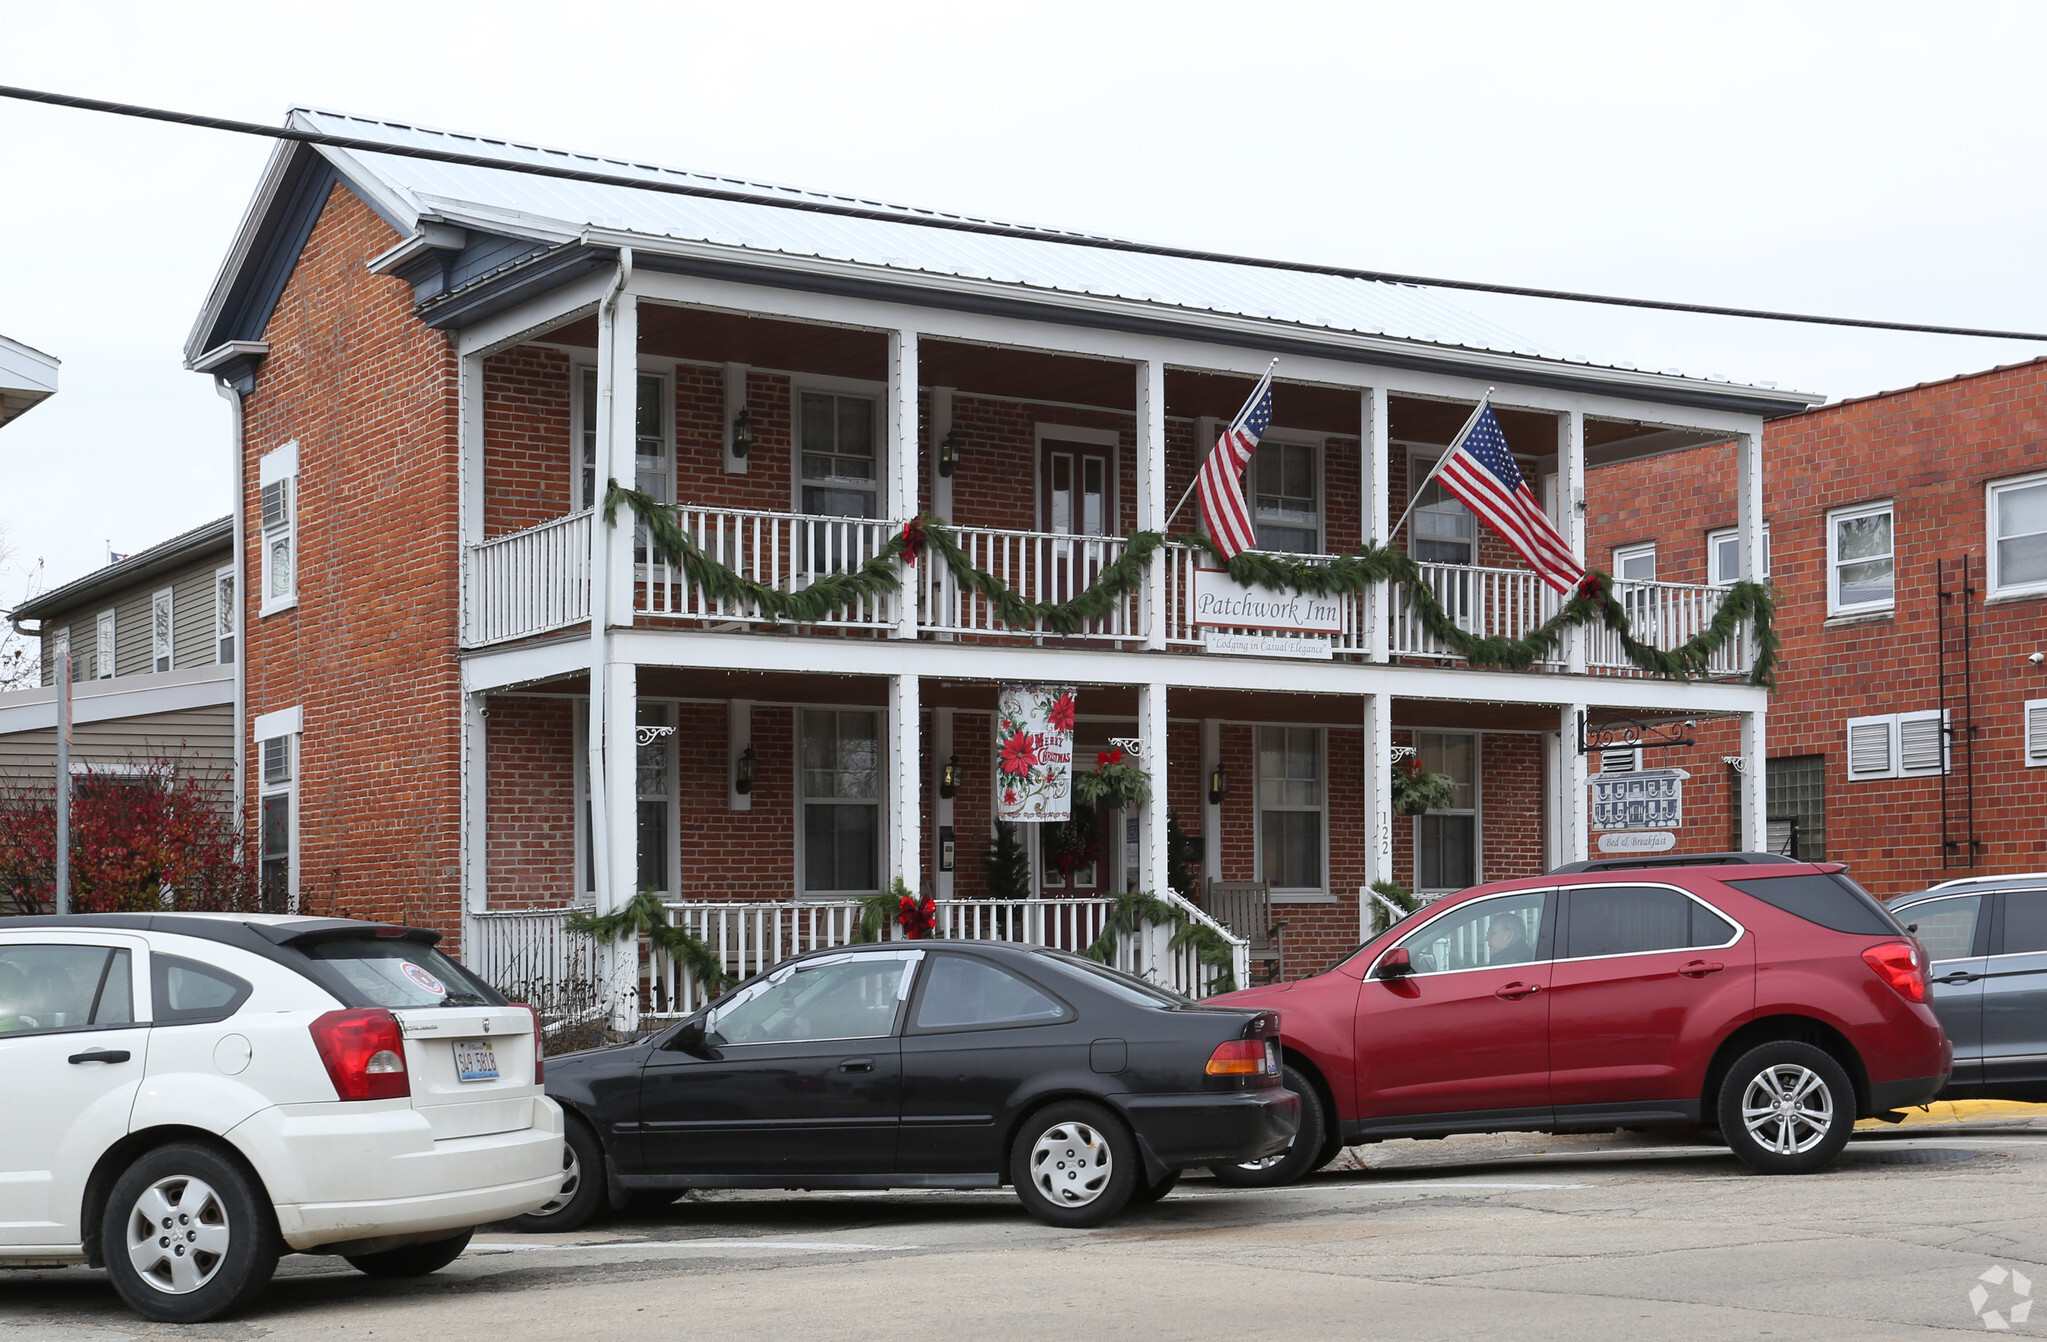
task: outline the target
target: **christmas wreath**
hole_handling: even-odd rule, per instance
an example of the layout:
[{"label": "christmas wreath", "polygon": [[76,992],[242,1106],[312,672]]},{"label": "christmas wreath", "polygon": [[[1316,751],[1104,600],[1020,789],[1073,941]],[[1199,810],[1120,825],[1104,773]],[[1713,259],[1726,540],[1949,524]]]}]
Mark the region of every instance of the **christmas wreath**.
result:
[{"label": "christmas wreath", "polygon": [[901,928],[906,939],[923,939],[932,935],[936,920],[936,902],[928,895],[920,897],[903,894],[898,899],[898,908],[894,919]]},{"label": "christmas wreath", "polygon": [[1069,821],[1049,823],[1043,827],[1043,840],[1047,857],[1058,867],[1063,877],[1070,880],[1076,867],[1085,866],[1095,859],[1098,826],[1094,805],[1074,805]]},{"label": "christmas wreath", "polygon": [[1096,769],[1074,776],[1072,787],[1076,801],[1091,807],[1105,804],[1118,808],[1140,805],[1151,795],[1150,774],[1127,760],[1121,747],[1098,753]]},{"label": "christmas wreath", "polygon": [[1416,755],[1410,754],[1394,759],[1391,770],[1391,800],[1394,811],[1401,815],[1418,816],[1431,809],[1446,809],[1455,802],[1455,782],[1449,776],[1428,771],[1422,768]]}]

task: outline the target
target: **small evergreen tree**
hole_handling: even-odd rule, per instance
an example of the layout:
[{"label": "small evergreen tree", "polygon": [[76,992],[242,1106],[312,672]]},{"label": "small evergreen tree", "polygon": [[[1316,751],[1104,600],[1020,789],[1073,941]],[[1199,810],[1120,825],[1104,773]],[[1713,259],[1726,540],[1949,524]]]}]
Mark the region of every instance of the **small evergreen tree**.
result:
[{"label": "small evergreen tree", "polygon": [[1167,841],[1168,875],[1170,888],[1185,899],[1198,902],[1202,853],[1202,843],[1187,834],[1178,819],[1177,812],[1169,807],[1167,815]]},{"label": "small evergreen tree", "polygon": [[1034,893],[1030,859],[1016,826],[998,821],[993,845],[989,848],[986,862],[987,882],[991,898],[1016,900],[1031,898]]}]

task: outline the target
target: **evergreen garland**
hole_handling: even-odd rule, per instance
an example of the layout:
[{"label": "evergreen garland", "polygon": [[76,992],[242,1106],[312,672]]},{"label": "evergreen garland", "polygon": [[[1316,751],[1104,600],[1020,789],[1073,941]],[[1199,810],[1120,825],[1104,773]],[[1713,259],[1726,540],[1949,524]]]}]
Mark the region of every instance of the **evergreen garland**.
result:
[{"label": "evergreen garland", "polygon": [[713,997],[734,982],[717,953],[701,939],[668,921],[660,895],[649,888],[638,892],[630,902],[608,914],[600,915],[589,909],[572,909],[565,922],[568,929],[607,945],[644,934],[655,949],[673,956],[695,977],[706,994]]},{"label": "evergreen garland", "polygon": [[1119,938],[1136,935],[1145,923],[1172,928],[1169,946],[1175,950],[1193,949],[1198,963],[1217,972],[1210,984],[1210,992],[1216,994],[1235,991],[1232,950],[1228,942],[1210,926],[1189,920],[1180,910],[1149,891],[1132,891],[1114,895],[1099,938],[1083,952],[1088,957],[1106,965],[1112,962]]},{"label": "evergreen garland", "polygon": [[[1773,688],[1779,653],[1771,594],[1764,584],[1744,581],[1727,586],[1710,626],[1677,648],[1664,650],[1634,639],[1627,612],[1612,594],[1612,577],[1594,570],[1551,618],[1519,639],[1477,636],[1460,627],[1441,604],[1414,560],[1389,546],[1367,546],[1354,554],[1311,559],[1246,550],[1225,561],[1208,538],[1190,534],[1175,541],[1207,552],[1238,581],[1250,586],[1322,596],[1360,592],[1376,581],[1399,581],[1426,630],[1474,666],[1524,670],[1557,656],[1568,628],[1600,625],[1616,634],[1629,661],[1649,674],[1681,681],[1710,673],[1712,655],[1739,637],[1744,623],[1753,619],[1757,650],[1748,683]],[[853,570],[815,575],[803,589],[791,591],[757,582],[714,559],[678,526],[674,512],[643,492],[610,481],[603,507],[607,524],[616,525],[617,504],[627,503],[659,552],[712,600],[754,604],[768,618],[798,623],[815,622],[858,602],[872,601],[901,587],[899,561],[913,564],[920,548],[941,557],[962,587],[989,600],[1004,625],[1071,634],[1113,613],[1119,600],[1142,584],[1145,570],[1166,538],[1146,530],[1128,536],[1122,556],[1099,571],[1088,587],[1066,602],[1029,601],[998,577],[973,566],[948,526],[926,515],[911,521],[875,555]]]}]

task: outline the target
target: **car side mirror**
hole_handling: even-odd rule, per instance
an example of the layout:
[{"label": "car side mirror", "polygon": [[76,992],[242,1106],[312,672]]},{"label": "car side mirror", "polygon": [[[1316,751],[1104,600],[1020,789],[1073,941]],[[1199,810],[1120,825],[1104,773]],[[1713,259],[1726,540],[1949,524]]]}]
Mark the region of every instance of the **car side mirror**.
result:
[{"label": "car side mirror", "polygon": [[668,1050],[699,1053],[705,1048],[706,1028],[703,1016],[696,1016],[684,1021],[670,1037],[664,1046]]},{"label": "car side mirror", "polygon": [[1373,977],[1380,979],[1390,979],[1410,976],[1415,972],[1408,951],[1404,948],[1395,948],[1384,955],[1373,972]]}]

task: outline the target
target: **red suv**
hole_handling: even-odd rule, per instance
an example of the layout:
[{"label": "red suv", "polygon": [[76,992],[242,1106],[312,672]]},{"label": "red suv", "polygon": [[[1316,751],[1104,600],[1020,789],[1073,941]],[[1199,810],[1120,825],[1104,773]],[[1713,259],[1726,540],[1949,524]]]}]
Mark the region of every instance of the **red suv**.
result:
[{"label": "red suv", "polygon": [[1737,853],[1600,860],[1567,865],[1548,875],[1488,883],[1426,905],[1319,975],[1215,999],[1279,1011],[1285,1047],[1285,1081],[1304,1101],[1295,1146],[1268,1161],[1216,1168],[1232,1184],[1288,1183],[1327,1162],[1340,1146],[1393,1138],[1520,1130],[1556,1132],[1671,1125],[1716,1128],[1743,1162],[1764,1173],[1806,1173],[1826,1166],[1844,1147],[1855,1119],[1930,1101],[1948,1080],[1953,1053],[1928,1003],[1926,951],[1836,864]]}]

